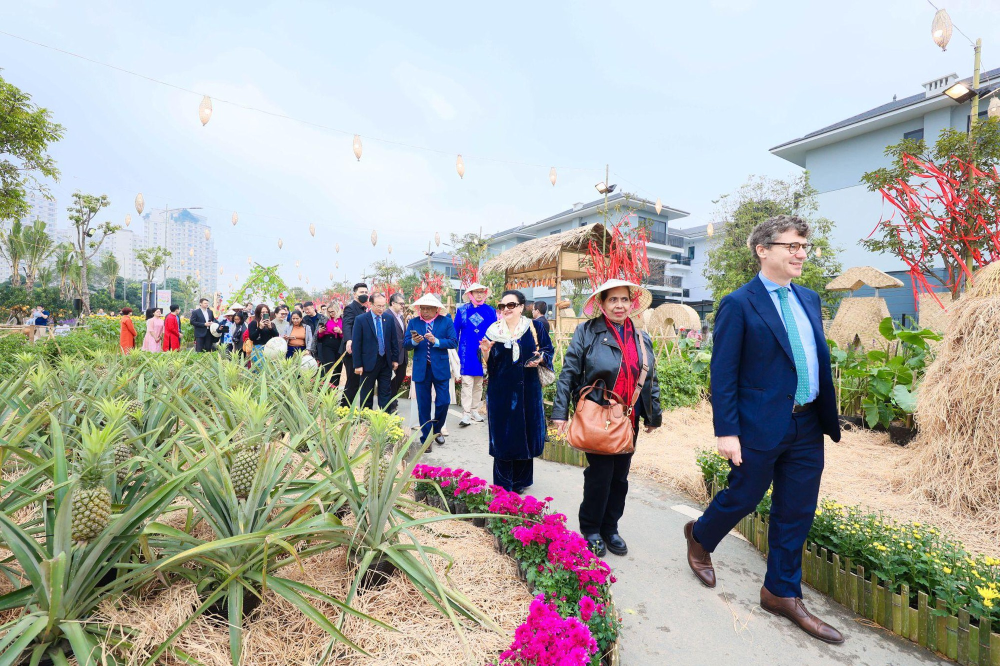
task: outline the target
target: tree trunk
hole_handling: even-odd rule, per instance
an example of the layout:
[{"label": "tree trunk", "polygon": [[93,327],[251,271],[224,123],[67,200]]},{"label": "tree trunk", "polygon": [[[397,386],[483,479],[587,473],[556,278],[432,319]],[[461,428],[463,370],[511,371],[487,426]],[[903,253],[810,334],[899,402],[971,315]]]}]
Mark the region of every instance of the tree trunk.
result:
[{"label": "tree trunk", "polygon": [[110,282],[109,287],[109,291],[111,299],[113,300],[115,299],[116,277],[115,275]]},{"label": "tree trunk", "polygon": [[88,261],[85,253],[81,253],[80,282],[80,295],[83,302],[83,306],[81,314],[88,315],[91,313],[90,306],[90,298],[88,276]]}]

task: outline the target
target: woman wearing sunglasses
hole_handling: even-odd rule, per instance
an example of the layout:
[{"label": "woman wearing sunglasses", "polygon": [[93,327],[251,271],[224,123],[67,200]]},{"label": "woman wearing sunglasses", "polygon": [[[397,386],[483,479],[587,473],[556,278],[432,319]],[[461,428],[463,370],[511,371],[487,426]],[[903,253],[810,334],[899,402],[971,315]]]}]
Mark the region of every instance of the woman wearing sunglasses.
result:
[{"label": "woman wearing sunglasses", "polygon": [[542,454],[546,435],[546,425],[538,367],[542,365],[551,369],[554,349],[548,333],[542,325],[524,316],[525,297],[520,291],[508,290],[501,297],[497,310],[500,319],[490,326],[480,344],[488,377],[487,398],[490,455],[494,458],[494,484],[520,494],[533,483],[533,458]]}]

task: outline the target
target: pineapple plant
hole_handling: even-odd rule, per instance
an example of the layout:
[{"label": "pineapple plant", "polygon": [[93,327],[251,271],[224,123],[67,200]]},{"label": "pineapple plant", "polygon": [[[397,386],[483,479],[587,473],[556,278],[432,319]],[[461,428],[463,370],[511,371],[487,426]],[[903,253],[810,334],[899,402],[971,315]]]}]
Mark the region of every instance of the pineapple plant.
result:
[{"label": "pineapple plant", "polygon": [[235,452],[230,470],[230,476],[236,496],[241,499],[246,499],[249,494],[255,477],[261,461],[261,446],[241,438]]},{"label": "pineapple plant", "polygon": [[110,520],[112,498],[105,481],[110,443],[119,437],[121,433],[120,428],[107,428],[99,429],[88,421],[81,430],[82,446],[74,465],[78,478],[72,500],[71,534],[74,541],[87,542],[96,537],[106,528]]},{"label": "pineapple plant", "polygon": [[128,402],[126,411],[136,424],[140,424],[142,422],[143,410],[143,403],[137,399],[130,399]]},{"label": "pineapple plant", "polygon": [[[97,410],[101,418],[100,423],[107,427],[116,428],[124,424],[125,417],[130,409],[130,402],[123,399],[100,398],[96,403]],[[114,462],[116,477],[120,484],[127,480],[129,473],[126,464],[135,454],[134,448],[128,440],[122,439],[114,446]]]}]

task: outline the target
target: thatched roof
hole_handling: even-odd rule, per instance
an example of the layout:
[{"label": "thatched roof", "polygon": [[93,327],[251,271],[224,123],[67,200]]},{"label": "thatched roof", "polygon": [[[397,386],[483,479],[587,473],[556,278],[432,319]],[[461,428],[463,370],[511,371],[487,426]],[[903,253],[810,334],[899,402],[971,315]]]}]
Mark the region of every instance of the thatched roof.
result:
[{"label": "thatched roof", "polygon": [[981,298],[1000,296],[1000,262],[994,262],[973,272],[973,282],[967,289],[967,297]]},{"label": "thatched roof", "polygon": [[601,242],[605,238],[610,242],[611,237],[601,224],[593,224],[568,231],[538,238],[518,244],[494,257],[485,263],[481,270],[483,274],[493,272],[510,273],[535,270],[549,266],[554,266],[561,252],[568,251],[586,253],[591,239]]},{"label": "thatched roof", "polygon": [[868,286],[879,289],[884,288],[898,288],[903,286],[902,281],[870,266],[861,266],[851,268],[827,284],[825,289],[833,291],[854,291],[863,286]]},{"label": "thatched roof", "polygon": [[950,318],[949,309],[953,305],[950,296],[947,292],[938,292],[936,300],[934,295],[927,293],[920,293],[918,300],[919,324],[922,328],[927,328],[942,334],[946,329]]},{"label": "thatched roof", "polygon": [[826,337],[837,343],[838,347],[845,349],[856,344],[865,349],[872,349],[880,340],[885,341],[878,329],[882,320],[890,315],[885,299],[878,297],[851,297],[842,300]]}]

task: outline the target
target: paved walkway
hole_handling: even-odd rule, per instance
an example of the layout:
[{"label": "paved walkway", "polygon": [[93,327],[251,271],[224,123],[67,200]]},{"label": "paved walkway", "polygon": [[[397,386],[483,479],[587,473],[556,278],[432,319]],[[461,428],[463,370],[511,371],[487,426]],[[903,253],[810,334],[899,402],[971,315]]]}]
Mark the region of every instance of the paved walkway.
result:
[{"label": "paved walkway", "polygon": [[[629,544],[629,554],[623,558],[608,554],[607,559],[619,581],[614,586],[615,602],[624,620],[622,659],[623,666],[726,664],[780,666],[834,664],[877,666],[950,663],[928,651],[880,629],[864,626],[867,621],[807,587],[804,596],[810,609],[846,634],[844,645],[831,646],[810,638],[785,620],[766,613],[757,604],[766,564],[759,551],[733,533],[716,549],[715,560],[719,584],[712,591],[700,585],[687,567],[681,527],[701,513],[692,500],[664,491],[653,482],[633,478],[620,532]],[[493,460],[487,454],[486,424],[458,427],[459,412],[453,407],[447,424],[451,434],[446,445],[436,447],[426,457],[428,463],[463,468],[491,481]],[[538,497],[553,497],[555,510],[567,514],[571,528],[577,529],[577,513],[582,491],[582,469],[537,459],[534,468],[535,485],[526,492]]]}]

